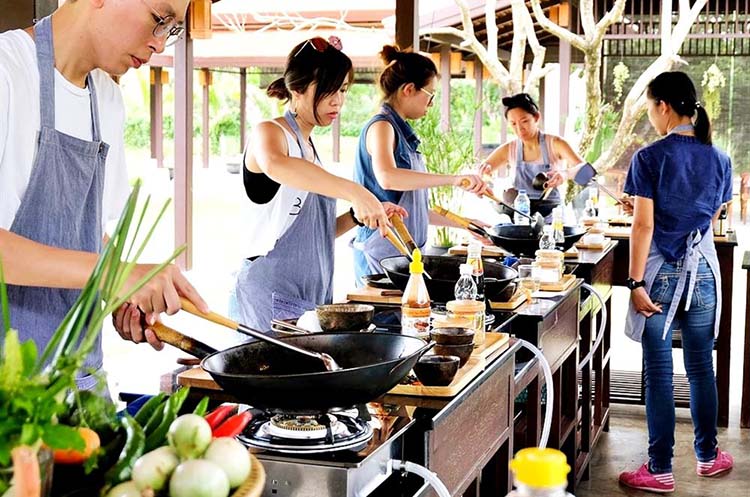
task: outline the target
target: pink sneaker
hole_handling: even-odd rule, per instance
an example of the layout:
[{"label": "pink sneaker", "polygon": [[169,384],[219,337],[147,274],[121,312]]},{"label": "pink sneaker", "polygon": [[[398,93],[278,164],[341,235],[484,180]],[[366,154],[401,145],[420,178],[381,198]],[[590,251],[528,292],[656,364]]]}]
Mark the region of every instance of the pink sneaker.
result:
[{"label": "pink sneaker", "polygon": [[675,483],[673,473],[652,474],[648,468],[648,462],[638,469],[634,471],[620,473],[619,482],[625,486],[640,490],[657,493],[669,493],[674,491],[675,487]]},{"label": "pink sneaker", "polygon": [[697,462],[696,472],[699,476],[706,477],[714,477],[732,469],[733,465],[733,457],[728,453],[717,448],[717,454],[714,460],[706,462]]}]

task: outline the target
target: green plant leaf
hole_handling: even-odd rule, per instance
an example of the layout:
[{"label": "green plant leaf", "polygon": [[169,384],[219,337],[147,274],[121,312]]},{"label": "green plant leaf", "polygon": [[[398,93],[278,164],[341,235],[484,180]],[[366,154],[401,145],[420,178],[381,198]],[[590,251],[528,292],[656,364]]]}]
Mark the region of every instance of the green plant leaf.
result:
[{"label": "green plant leaf", "polygon": [[85,442],[77,429],[69,426],[56,424],[47,424],[42,427],[43,432],[42,439],[46,445],[54,449],[70,449],[80,451],[85,449]]},{"label": "green plant leaf", "polygon": [[[0,257],[0,311],[2,312],[3,320],[2,333],[0,337],[4,336],[10,329],[10,309],[7,294],[7,290],[5,282],[2,261],[2,257]],[[2,345],[1,341],[0,345]]]},{"label": "green plant leaf", "polygon": [[32,340],[26,340],[21,346],[22,370],[22,375],[26,377],[30,376],[35,369],[38,353],[36,343]]}]

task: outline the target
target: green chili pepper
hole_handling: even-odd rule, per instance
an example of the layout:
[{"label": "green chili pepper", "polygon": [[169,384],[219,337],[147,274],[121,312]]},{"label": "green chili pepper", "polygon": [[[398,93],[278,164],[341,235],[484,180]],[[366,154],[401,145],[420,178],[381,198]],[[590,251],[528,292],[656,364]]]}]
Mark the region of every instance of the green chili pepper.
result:
[{"label": "green chili pepper", "polygon": [[165,444],[166,438],[170,425],[176,418],[182,405],[187,397],[190,388],[183,388],[171,396],[167,401],[164,411],[164,415],[158,427],[146,437],[145,451],[148,452],[157,448]]},{"label": "green chili pepper", "polygon": [[204,396],[195,408],[193,412],[193,413],[202,417],[204,416],[207,410],[209,402],[209,398],[206,396]]},{"label": "green chili pepper", "polygon": [[163,402],[166,394],[161,392],[154,396],[144,403],[135,415],[134,418],[142,427],[145,427],[152,415]]},{"label": "green chili pepper", "polygon": [[127,415],[120,419],[126,433],[126,441],[116,464],[108,470],[105,476],[106,481],[115,484],[128,480],[131,476],[132,468],[135,462],[144,453],[145,439],[145,435],[142,427],[130,416]]}]

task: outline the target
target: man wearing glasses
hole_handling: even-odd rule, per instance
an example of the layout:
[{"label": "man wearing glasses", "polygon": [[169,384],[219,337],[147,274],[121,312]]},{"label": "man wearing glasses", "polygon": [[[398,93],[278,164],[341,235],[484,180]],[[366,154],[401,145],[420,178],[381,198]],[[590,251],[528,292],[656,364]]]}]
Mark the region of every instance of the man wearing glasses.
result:
[{"label": "man wearing glasses", "polygon": [[[123,140],[125,112],[120,89],[108,75],[123,75],[130,67],[138,68],[181,36],[189,0],[69,0],[54,13],[30,28],[0,33],[0,250],[11,303],[11,323],[24,340],[31,338],[42,348],[72,305],[91,272],[102,246],[105,224],[118,218],[129,191]],[[140,327],[141,310],[152,323],[158,313],[179,311],[179,295],[183,295],[205,310],[206,304],[176,267],[171,265],[158,275],[148,289],[141,290],[112,317],[122,338],[140,342],[148,340],[156,349],[162,346],[151,331]],[[91,368],[100,368],[102,356],[100,346],[86,364]],[[131,277],[134,283],[149,271],[152,265],[139,265]],[[92,377],[81,377],[79,386],[86,388],[94,384]]]}]

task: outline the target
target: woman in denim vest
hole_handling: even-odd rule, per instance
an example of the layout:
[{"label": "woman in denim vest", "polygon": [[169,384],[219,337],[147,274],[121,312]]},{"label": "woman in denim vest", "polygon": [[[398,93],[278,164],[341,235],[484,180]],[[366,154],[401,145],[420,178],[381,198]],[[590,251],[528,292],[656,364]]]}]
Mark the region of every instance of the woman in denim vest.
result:
[{"label": "woman in denim vest", "polygon": [[672,492],[676,486],[672,472],[675,420],[673,388],[672,334],[678,325],[681,330],[684,360],[690,386],[690,405],[695,435],[696,471],[698,476],[711,477],[731,470],[733,458],[717,446],[717,394],[712,355],[714,341],[718,333],[721,309],[720,272],[711,227],[723,203],[731,201],[732,187],[730,158],[711,144],[711,126],[707,114],[697,99],[695,87],[688,76],[680,71],[659,74],[648,86],[648,116],[653,127],[663,138],[639,150],[633,157],[624,190],[635,198],[628,285],[631,290],[631,301],[626,323],[626,335],[642,343],[645,377],[647,421],[649,433],[648,462],[636,470],[622,473],[619,479],[626,486],[659,493]]},{"label": "woman in denim vest", "polygon": [[[409,215],[404,221],[420,250],[426,245],[428,224],[456,226],[451,222],[428,208],[428,189],[441,186],[457,186],[472,193],[481,194],[487,189],[484,181],[477,175],[446,175],[426,172],[424,158],[418,150],[420,141],[406,119],[419,119],[426,114],[434,99],[437,76],[437,69],[431,59],[417,53],[401,51],[396,47],[386,45],[380,55],[386,65],[378,81],[384,96],[381,109],[365,126],[361,132],[355,166],[354,179],[374,194],[379,200],[392,202],[406,209]],[[360,227],[353,242],[357,285],[361,284],[362,276],[382,272],[378,261],[399,254],[393,246],[373,230],[367,227]]]}]

